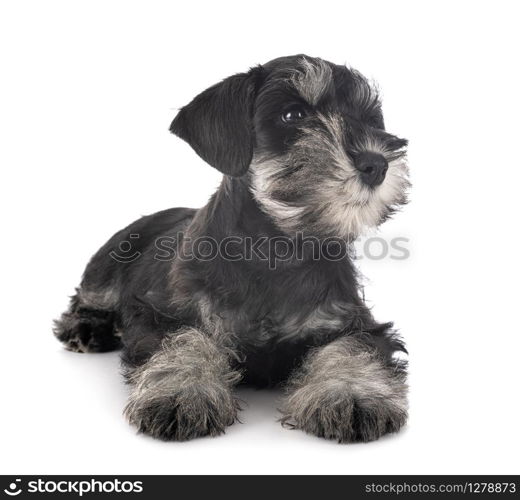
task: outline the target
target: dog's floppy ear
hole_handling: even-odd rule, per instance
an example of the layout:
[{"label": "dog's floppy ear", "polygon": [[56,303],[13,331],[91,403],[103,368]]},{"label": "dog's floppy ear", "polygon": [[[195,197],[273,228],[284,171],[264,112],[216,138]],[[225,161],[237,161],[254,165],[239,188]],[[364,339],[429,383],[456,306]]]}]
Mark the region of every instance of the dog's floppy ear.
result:
[{"label": "dog's floppy ear", "polygon": [[247,73],[236,74],[209,88],[194,98],[192,102],[182,108],[171,124],[170,131],[186,141],[202,159],[223,173],[232,176],[241,176],[246,172],[252,160],[254,139],[252,118],[256,91],[261,72],[260,68],[253,68]]}]

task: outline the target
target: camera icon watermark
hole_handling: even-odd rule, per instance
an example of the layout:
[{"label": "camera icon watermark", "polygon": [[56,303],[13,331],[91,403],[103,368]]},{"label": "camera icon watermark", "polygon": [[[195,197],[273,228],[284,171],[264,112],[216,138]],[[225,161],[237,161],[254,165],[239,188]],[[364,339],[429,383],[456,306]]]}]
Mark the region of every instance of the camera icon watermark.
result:
[{"label": "camera icon watermark", "polygon": [[8,486],[8,488],[4,489],[4,493],[11,497],[16,496],[23,492],[20,483],[21,483],[21,479],[15,479],[15,480],[11,482]]},{"label": "camera icon watermark", "polygon": [[[132,252],[133,248],[132,241],[124,240],[118,243],[118,250],[113,250],[109,253],[110,257],[118,262],[123,263],[129,263],[135,261],[141,257],[141,252],[134,250]],[[138,234],[130,234],[129,238],[134,240],[139,239],[140,235]]]}]

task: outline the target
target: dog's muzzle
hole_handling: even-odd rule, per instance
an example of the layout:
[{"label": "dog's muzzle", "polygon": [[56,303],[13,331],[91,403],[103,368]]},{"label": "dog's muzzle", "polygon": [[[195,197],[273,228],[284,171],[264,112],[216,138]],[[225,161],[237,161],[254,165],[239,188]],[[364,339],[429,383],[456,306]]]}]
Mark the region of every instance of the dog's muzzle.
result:
[{"label": "dog's muzzle", "polygon": [[370,187],[374,187],[379,185],[384,181],[388,167],[388,163],[384,156],[380,154],[372,152],[364,152],[357,155],[354,164],[355,168],[360,172],[360,176],[363,182]]}]

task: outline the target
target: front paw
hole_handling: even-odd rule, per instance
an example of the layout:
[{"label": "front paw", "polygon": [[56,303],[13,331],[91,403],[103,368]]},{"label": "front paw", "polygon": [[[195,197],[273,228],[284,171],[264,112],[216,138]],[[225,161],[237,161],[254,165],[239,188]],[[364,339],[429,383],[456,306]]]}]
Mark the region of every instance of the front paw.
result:
[{"label": "front paw", "polygon": [[223,386],[206,384],[205,386],[196,386],[186,387],[181,390],[171,392],[168,396],[161,394],[156,395],[152,388],[148,391],[132,395],[124,413],[131,424],[137,427],[140,432],[162,440],[169,440],[182,441],[209,435],[214,436],[224,433],[226,427],[236,422],[239,408],[238,402],[229,389]]},{"label": "front paw", "polygon": [[405,424],[407,417],[406,385],[401,374],[393,374],[390,369],[380,370],[371,373],[365,369],[357,375],[371,375],[375,378],[351,380],[345,378],[316,380],[305,380],[294,387],[287,397],[281,410],[283,415],[281,421],[284,426],[299,429],[319,437],[336,440],[341,443],[373,441],[388,433],[396,432]]}]

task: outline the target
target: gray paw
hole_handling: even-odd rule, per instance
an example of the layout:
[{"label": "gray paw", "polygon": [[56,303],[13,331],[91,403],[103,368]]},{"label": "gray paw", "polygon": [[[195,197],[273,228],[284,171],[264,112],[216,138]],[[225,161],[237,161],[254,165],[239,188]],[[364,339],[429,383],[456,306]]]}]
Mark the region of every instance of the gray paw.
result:
[{"label": "gray paw", "polygon": [[214,436],[223,433],[226,427],[235,422],[239,408],[238,400],[233,395],[233,388],[240,379],[240,374],[230,368],[227,354],[215,345],[214,341],[195,329],[187,328],[182,332],[165,338],[161,348],[145,364],[128,374],[129,382],[134,385],[125,413],[130,422],[142,432],[163,440],[185,440],[208,435]]},{"label": "gray paw", "polygon": [[377,398],[365,398],[352,395],[347,392],[340,394],[319,395],[320,388],[309,387],[305,389],[315,394],[307,394],[302,390],[295,393],[288,399],[283,410],[282,424],[288,427],[299,429],[319,437],[336,440],[341,443],[348,442],[365,442],[375,440],[387,433],[397,432],[406,422],[407,412],[393,402]]},{"label": "gray paw", "polygon": [[218,385],[212,386],[208,385],[204,387],[200,386],[185,387],[181,390],[173,391],[167,397],[162,394],[158,397],[154,397],[153,391],[132,398],[125,409],[125,413],[130,423],[136,426],[140,432],[144,433],[163,440],[171,440],[182,441],[208,435],[214,436],[224,433],[226,427],[236,422],[239,408],[238,402],[227,388]]},{"label": "gray paw", "polygon": [[407,390],[404,371],[383,366],[382,362],[367,354],[340,359],[326,356],[316,356],[292,382],[291,388],[282,408],[282,424],[288,427],[300,429],[311,434],[340,442],[364,442],[376,440],[385,434],[398,431],[407,421]]}]

